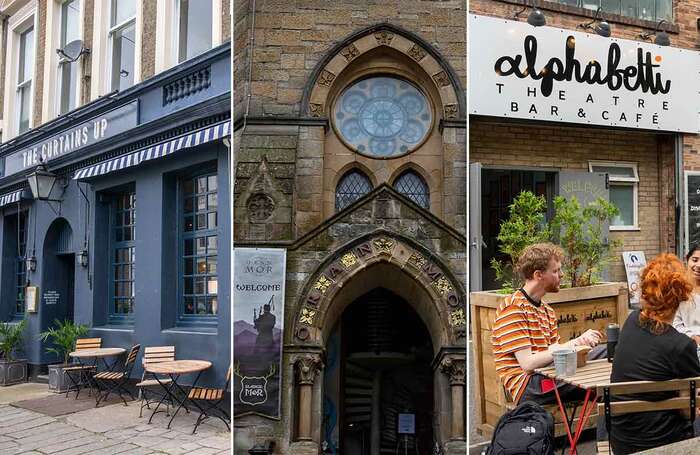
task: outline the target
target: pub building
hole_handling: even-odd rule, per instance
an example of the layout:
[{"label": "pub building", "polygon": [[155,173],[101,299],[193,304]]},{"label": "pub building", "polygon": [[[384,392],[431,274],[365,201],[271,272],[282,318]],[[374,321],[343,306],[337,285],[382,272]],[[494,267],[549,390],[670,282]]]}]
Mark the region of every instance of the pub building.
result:
[{"label": "pub building", "polygon": [[281,3],[238,1],[235,18],[237,46],[234,55],[234,342],[234,450],[238,453],[279,453],[294,454],[465,453],[466,249],[466,178],[465,31],[466,2],[402,2],[400,7],[361,1]]},{"label": "pub building", "polygon": [[[500,288],[490,264],[492,258],[502,259],[497,239],[501,222],[508,217],[508,207],[521,191],[528,190],[548,200],[547,219],[553,215],[553,200],[557,195],[574,196],[583,204],[603,196],[620,210],[605,233],[609,239],[621,241],[603,281],[627,282],[623,252],[649,260],[661,252],[685,253],[689,240],[699,237],[698,215],[691,210],[700,186],[694,176],[700,165],[698,157],[699,56],[696,50],[700,42],[695,15],[681,1],[536,1],[524,7],[523,2],[500,0],[471,0],[468,20],[471,48],[469,54],[469,263],[471,292]],[[472,417],[473,427],[488,435],[503,409],[499,392],[489,385],[489,378],[496,378],[488,343],[475,342],[477,386],[476,415]],[[601,309],[592,301],[580,303],[593,305],[597,310],[579,314],[573,309],[561,312],[560,330],[565,341],[582,330],[587,315],[597,329],[625,317],[614,307]],[[485,332],[473,335],[488,341],[487,324],[484,319],[472,327]],[[478,298],[472,294],[472,316],[486,309]]]},{"label": "pub building", "polygon": [[[231,62],[229,41],[130,87],[99,97],[0,145],[2,221],[0,225],[0,294],[0,315],[4,321],[28,320],[23,350],[33,376],[45,374],[47,364],[56,363],[56,357],[46,352],[47,344],[39,341],[39,333],[53,326],[56,319],[89,325],[91,337],[101,337],[103,347],[118,347],[175,345],[177,358],[209,360],[214,364],[201,378],[201,384],[222,384],[230,362],[230,250],[229,167]],[[141,377],[140,360],[132,375]]]}]

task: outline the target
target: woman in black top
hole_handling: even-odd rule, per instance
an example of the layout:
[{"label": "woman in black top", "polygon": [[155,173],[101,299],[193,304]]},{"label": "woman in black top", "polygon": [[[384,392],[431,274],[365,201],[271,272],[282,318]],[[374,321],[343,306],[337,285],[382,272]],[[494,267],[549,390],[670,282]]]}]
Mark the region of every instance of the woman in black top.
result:
[{"label": "woman in black top", "polygon": [[[700,376],[700,364],[697,353],[697,346],[693,340],[675,330],[671,325],[679,303],[689,298],[692,288],[683,265],[676,257],[670,254],[661,254],[648,264],[641,275],[642,309],[631,313],[621,331],[614,358],[611,378],[611,382],[621,382],[646,380],[657,381]],[[676,442],[693,436],[693,429],[688,420],[676,411],[654,411],[613,416],[611,421],[610,442],[612,450],[616,455],[627,454]],[[614,400],[642,399],[648,401],[658,401],[672,397],[674,392],[658,392],[636,397],[632,396],[615,396]]]}]

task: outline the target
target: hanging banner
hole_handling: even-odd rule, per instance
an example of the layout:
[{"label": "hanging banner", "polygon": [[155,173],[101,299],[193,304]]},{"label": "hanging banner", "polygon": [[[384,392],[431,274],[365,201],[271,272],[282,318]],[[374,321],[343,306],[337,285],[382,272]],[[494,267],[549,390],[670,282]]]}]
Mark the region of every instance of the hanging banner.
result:
[{"label": "hanging banner", "polygon": [[599,36],[595,34],[545,26],[533,27],[524,20],[516,21],[469,14],[469,28],[471,36],[469,53],[470,113],[478,115],[678,132],[698,133],[700,129],[700,80],[696,69],[700,67],[700,54],[696,51],[656,45],[651,43]]},{"label": "hanging banner", "polygon": [[627,277],[630,305],[634,308],[639,308],[640,306],[641,291],[640,284],[640,276],[643,269],[646,265],[645,253],[642,251],[629,251],[627,252],[622,252],[623,260]]},{"label": "hanging banner", "polygon": [[274,249],[234,248],[234,380],[233,384],[234,412],[236,416],[253,413],[273,418],[280,418],[281,363],[286,267],[286,249]]}]

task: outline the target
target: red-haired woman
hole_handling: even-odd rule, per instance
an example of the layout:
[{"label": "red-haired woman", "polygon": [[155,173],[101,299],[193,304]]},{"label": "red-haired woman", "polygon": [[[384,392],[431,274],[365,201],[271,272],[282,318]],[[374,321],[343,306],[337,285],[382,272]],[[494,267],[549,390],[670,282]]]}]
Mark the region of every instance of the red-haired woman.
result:
[{"label": "red-haired woman", "polygon": [[[652,260],[644,269],[641,276],[642,308],[631,313],[623,326],[615,352],[611,378],[612,382],[621,382],[647,380],[657,381],[700,376],[700,366],[695,341],[673,328],[672,323],[680,302],[688,300],[693,289],[684,266],[678,258],[670,254],[661,254]],[[693,436],[693,429],[688,420],[676,411],[657,411],[642,413],[635,413],[612,417],[610,437],[611,448],[616,455],[627,454],[676,442]],[[639,399],[654,401],[671,398],[666,391],[655,394],[646,394]],[[632,399],[635,397],[627,396],[615,399]]]}]

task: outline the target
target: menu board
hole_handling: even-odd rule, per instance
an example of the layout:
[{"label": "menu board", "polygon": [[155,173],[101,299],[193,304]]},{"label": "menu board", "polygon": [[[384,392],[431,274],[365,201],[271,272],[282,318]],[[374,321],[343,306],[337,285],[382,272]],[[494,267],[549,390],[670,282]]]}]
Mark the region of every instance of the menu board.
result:
[{"label": "menu board", "polygon": [[686,199],[685,214],[686,222],[685,226],[686,230],[686,250],[687,252],[690,244],[700,243],[700,172],[694,171],[686,171]]}]

